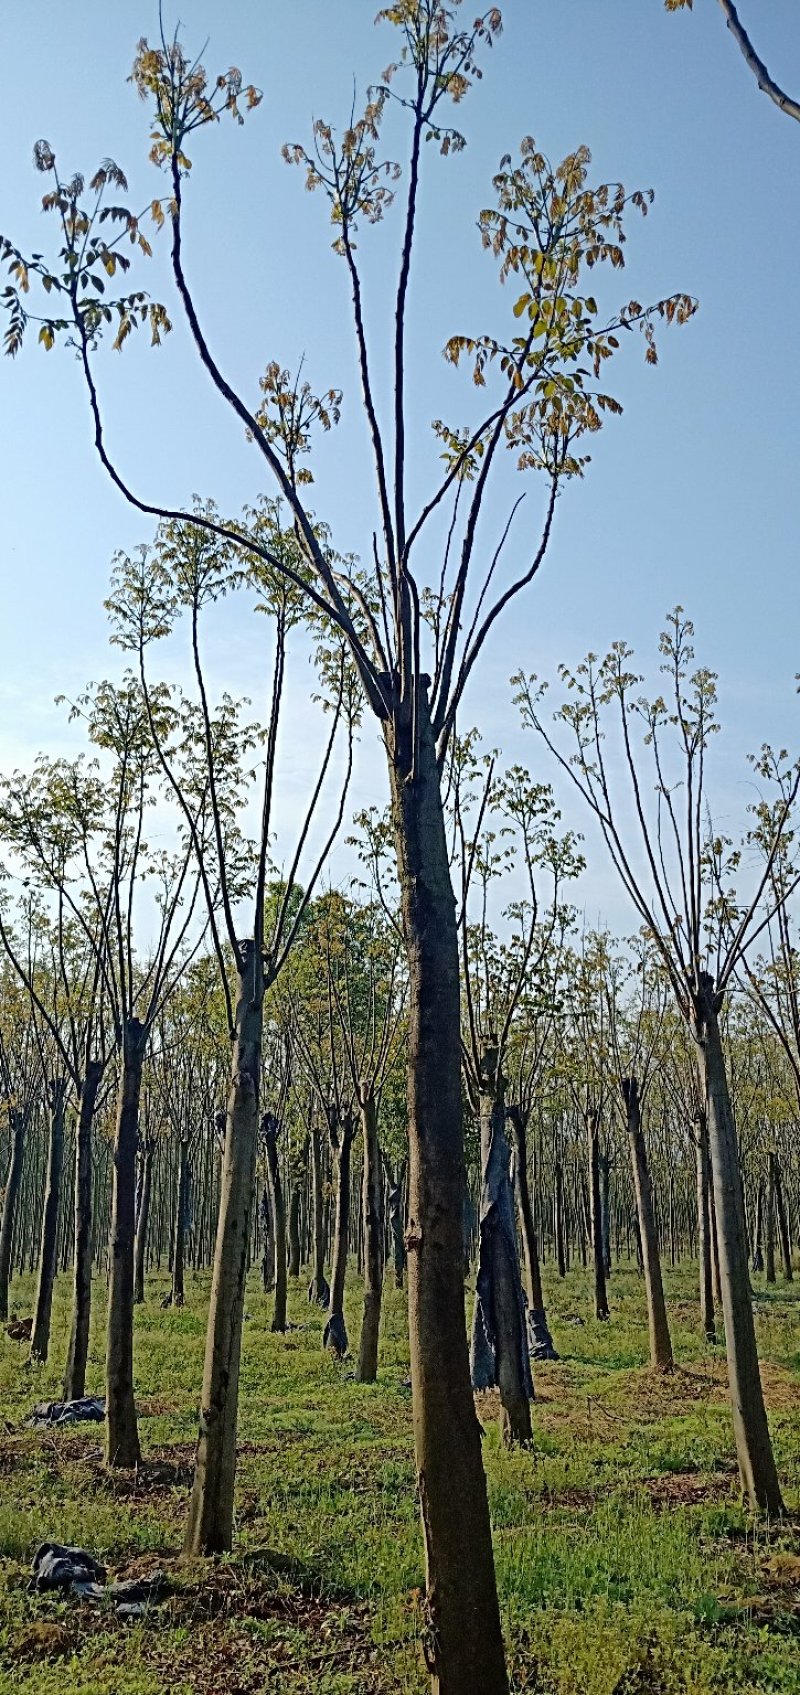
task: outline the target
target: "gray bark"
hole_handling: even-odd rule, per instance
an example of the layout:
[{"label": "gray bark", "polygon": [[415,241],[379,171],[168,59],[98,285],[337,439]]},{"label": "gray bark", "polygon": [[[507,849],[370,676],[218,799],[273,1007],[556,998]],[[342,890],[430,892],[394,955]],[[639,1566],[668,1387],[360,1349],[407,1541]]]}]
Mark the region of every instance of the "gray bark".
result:
[{"label": "gray bark", "polygon": [[56,1077],[50,1085],[50,1118],[47,1173],[40,1251],[39,1270],[31,1345],[31,1359],[47,1361],[49,1347],[53,1292],[56,1270],[57,1231],[63,1162],[66,1078]]}]

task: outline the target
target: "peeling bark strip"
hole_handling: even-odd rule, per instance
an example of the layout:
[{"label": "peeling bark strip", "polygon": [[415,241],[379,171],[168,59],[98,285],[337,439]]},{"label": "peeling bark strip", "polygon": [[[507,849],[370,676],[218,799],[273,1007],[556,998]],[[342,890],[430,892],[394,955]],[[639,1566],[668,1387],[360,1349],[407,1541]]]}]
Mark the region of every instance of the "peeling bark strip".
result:
[{"label": "peeling bark strip", "polygon": [[96,1099],[103,1071],[102,1062],[95,1060],[87,1064],[81,1092],[76,1138],[74,1188],[74,1266],[72,1323],[65,1373],[63,1395],[65,1402],[84,1398],[91,1311],[92,1239],[92,1185],[91,1140]]},{"label": "peeling bark strip", "polygon": [[743,1488],[751,1507],[778,1515],[784,1511],[767,1421],[758,1362],[748,1267],[747,1241],[737,1142],[718,1021],[721,1000],[708,973],[702,973],[695,1006],[696,1030],[702,1085],[705,1093],[714,1193],[722,1304],[725,1326],[729,1387],[738,1464]]},{"label": "peeling bark strip", "polygon": [[364,1304],[356,1379],[361,1382],[375,1382],[377,1370],[384,1260],[383,1175],[378,1137],[377,1112],[373,1089],[369,1083],[363,1082],[359,1090],[364,1149],[362,1188],[362,1211],[364,1234]]},{"label": "peeling bark strip", "polygon": [[184,1545],[187,1555],[227,1552],[232,1547],[236,1441],[236,1417],[247,1258],[255,1175],[264,990],[262,957],[251,939],[241,944],[237,973],[237,995],[231,1081],[228,1103],[218,1219],[193,1486]]},{"label": "peeling bark strip", "polygon": [[140,1452],[133,1380],[133,1338],[136,1163],[141,1082],[148,1030],[137,1018],[129,1018],[124,1025],[114,1147],[110,1253],[110,1272],[106,1360],[106,1465],[131,1469],[140,1463]]},{"label": "peeling bark strip", "polygon": [[48,1357],[53,1291],[56,1268],[56,1241],[63,1161],[66,1078],[56,1077],[50,1085],[50,1124],[46,1189],[42,1225],[39,1271],[31,1347],[31,1359],[45,1361]]},{"label": "peeling bark strip", "polygon": [[518,1106],[510,1106],[507,1112],[514,1140],[514,1176],[522,1236],[529,1304],[527,1315],[528,1342],[530,1357],[535,1360],[557,1361],[558,1357],[548,1325],[542,1286],[538,1246],[528,1179],[527,1128],[527,1114]]},{"label": "peeling bark strip", "polygon": [[644,1135],[642,1127],[638,1078],[633,1076],[622,1080],[621,1087],[625,1104],[635,1192],[647,1305],[651,1365],[655,1370],[670,1371],[673,1365],[673,1354],[665,1301],[658,1241]]},{"label": "peeling bark strip", "polygon": [[333,1106],[328,1113],[329,1135],[336,1173],[336,1207],[330,1296],[327,1317],[323,1332],[323,1345],[341,1359],[346,1355],[349,1345],[343,1310],[347,1261],[350,1203],[350,1164],[355,1125],[352,1115],[347,1112],[340,1114]]},{"label": "peeling bark strip", "polygon": [[410,722],[398,736],[387,730],[393,823],[409,979],[408,1077],[409,1141],[409,1227],[406,1237],[414,1433],[425,1549],[429,1628],[428,1654],[435,1695],[506,1695],[508,1690],[495,1579],[486,1485],[470,1378],[464,1306],[462,1212],[465,1178],[462,1112],[458,941],[438,770],[425,686],[419,688],[416,759]]}]

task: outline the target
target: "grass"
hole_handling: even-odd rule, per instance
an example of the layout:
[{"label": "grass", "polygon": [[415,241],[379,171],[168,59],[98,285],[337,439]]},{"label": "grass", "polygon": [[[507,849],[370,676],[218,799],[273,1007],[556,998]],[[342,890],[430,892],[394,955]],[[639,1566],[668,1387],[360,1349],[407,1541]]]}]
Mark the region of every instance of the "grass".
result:
[{"label": "grass", "polygon": [[[145,1464],[136,1476],[108,1476],[102,1468],[98,1426],[43,1433],[26,1431],[21,1423],[34,1401],[57,1395],[67,1335],[69,1280],[57,1286],[50,1365],[29,1369],[22,1349],[0,1336],[0,1695],[243,1695],[422,1695],[428,1687],[420,1650],[422,1566],[413,1469],[404,1298],[390,1290],[385,1304],[379,1384],[355,1385],[350,1363],[335,1364],[321,1351],[321,1316],[292,1288],[289,1334],[272,1336],[270,1302],[252,1280],[243,1355],[236,1551],[228,1560],[187,1566],[178,1562],[191,1468],[208,1278],[191,1279],[183,1311],[160,1310],[164,1274],[153,1276],[136,1320],[136,1374]],[[509,1454],[499,1446],[493,1397],[480,1399],[502,1608],[514,1690],[545,1695],[800,1695],[800,1308],[782,1287],[756,1290],[755,1306],[770,1420],[790,1515],[778,1526],[752,1520],[741,1506],[725,1390],[724,1355],[701,1340],[692,1267],[666,1272],[678,1370],[665,1380],[649,1373],[641,1280],[627,1267],[611,1278],[611,1323],[591,1320],[584,1273],[549,1279],[550,1317],[562,1360],[538,1369],[534,1449]],[[122,1575],[167,1569],[172,1595],[142,1623],[127,1626],[104,1608],[27,1593],[30,1560],[44,1538],[80,1543]],[[102,1390],[103,1311],[97,1284],[88,1390]],[[350,1337],[358,1334],[360,1295],[355,1277],[347,1291]],[[18,1313],[30,1311],[32,1283],[21,1278],[11,1292]]]}]

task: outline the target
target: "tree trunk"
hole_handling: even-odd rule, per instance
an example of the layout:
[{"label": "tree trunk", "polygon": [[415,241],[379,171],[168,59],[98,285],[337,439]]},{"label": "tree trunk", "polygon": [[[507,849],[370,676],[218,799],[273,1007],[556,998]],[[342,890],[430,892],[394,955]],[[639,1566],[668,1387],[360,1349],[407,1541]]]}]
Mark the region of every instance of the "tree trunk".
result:
[{"label": "tree trunk", "polygon": [[662,1273],[645,1142],[642,1128],[638,1079],[632,1076],[622,1080],[622,1092],[626,1107],[627,1127],[630,1145],[648,1315],[651,1366],[654,1370],[671,1371],[673,1366],[673,1355],[663,1287]]},{"label": "tree trunk", "polygon": [[339,1114],[334,1108],[329,1111],[329,1133],[336,1174],[336,1204],[330,1297],[326,1321],[323,1332],[323,1345],[341,1359],[346,1355],[349,1345],[344,1316],[344,1296],[348,1251],[351,1149],[355,1127],[352,1115],[348,1113]]},{"label": "tree trunk", "polygon": [[74,1186],[74,1267],[72,1319],[63,1390],[64,1400],[80,1399],[84,1397],[89,1343],[91,1307],[92,1247],[92,1166],[91,1151],[92,1129],[96,1100],[103,1072],[101,1061],[89,1060],[82,1085],[76,1136]]},{"label": "tree trunk", "polygon": [[557,1268],[559,1277],[564,1278],[566,1274],[565,1220],[564,1199],[564,1187],[563,1166],[561,1160],[556,1160],[554,1170],[554,1226]]},{"label": "tree trunk", "polygon": [[531,1442],[530,1402],[533,1392],[527,1343],[526,1307],[521,1283],[510,1178],[510,1156],[505,1130],[504,1082],[498,1068],[497,1047],[489,1040],[481,1052],[481,1091],[479,1109],[481,1140],[481,1193],[479,1227],[479,1261],[473,1317],[470,1361],[473,1390],[499,1387],[501,1403],[501,1437],[505,1445]]},{"label": "tree trunk", "polygon": [[771,1149],[768,1154],[768,1173],[766,1211],[766,1236],[765,1271],[767,1284],[776,1284],[775,1246],[776,1242],[775,1154]]},{"label": "tree trunk", "polygon": [[227,1109],[218,1219],[207,1330],[194,1479],[184,1543],[187,1556],[228,1552],[232,1547],[239,1375],[249,1237],[254,1186],[258,1128],[258,1105],[263,1017],[264,981],[260,948],[250,939],[242,943],[237,968],[237,992],[231,1078]]},{"label": "tree trunk", "polygon": [[110,1251],[111,1260],[108,1305],[106,1364],[106,1465],[131,1469],[139,1464],[140,1456],[133,1374],[134,1261],[136,1169],[140,1091],[148,1030],[137,1018],[127,1019],[123,1033],[114,1148]]},{"label": "tree trunk", "polygon": [[558,1360],[547,1321],[542,1285],[538,1246],[529,1186],[527,1156],[527,1116],[519,1106],[508,1108],[508,1118],[512,1128],[515,1161],[514,1165],[515,1183],[522,1238],[528,1296],[527,1328],[530,1353],[533,1360]]},{"label": "tree trunk", "polygon": [[704,972],[695,1005],[696,1035],[702,1060],[716,1216],[716,1227],[727,1354],[729,1386],[738,1463],[743,1489],[752,1508],[763,1508],[775,1516],[784,1510],[768,1427],[759,1370],[748,1268],[747,1243],[737,1141],[718,1022],[721,997],[716,994],[710,976]]},{"label": "tree trunk", "polygon": [[9,1314],[9,1287],[11,1275],[11,1263],[17,1200],[22,1173],[27,1118],[25,1113],[11,1106],[8,1111],[11,1140],[10,1158],[7,1172],[0,1231],[0,1322],[7,1322]]},{"label": "tree trunk", "polygon": [[588,1231],[593,1262],[595,1315],[598,1320],[605,1321],[610,1317],[607,1299],[602,1219],[599,1140],[599,1115],[591,1110],[586,1117],[587,1128],[589,1167],[589,1204]]},{"label": "tree trunk", "polygon": [[698,1239],[701,1322],[706,1340],[710,1343],[716,1343],[715,1307],[713,1290],[709,1164],[707,1119],[704,1111],[695,1118],[695,1131],[694,1135],[696,1156]]},{"label": "tree trunk", "polygon": [[288,1225],[288,1272],[290,1276],[295,1278],[299,1277],[301,1266],[300,1220],[301,1194],[299,1184],[296,1180],[290,1194]]},{"label": "tree trunk", "polygon": [[371,1084],[362,1081],[359,1091],[364,1150],[362,1188],[362,1210],[364,1237],[364,1304],[356,1381],[370,1383],[376,1381],[384,1264],[383,1174],[378,1136],[376,1104]]},{"label": "tree trunk", "polygon": [[53,1292],[56,1270],[57,1232],[63,1162],[66,1079],[57,1076],[50,1085],[50,1119],[47,1176],[41,1238],[38,1282],[30,1354],[32,1359],[46,1361],[49,1347]]},{"label": "tree trunk", "polygon": [[179,1160],[177,1189],[173,1235],[171,1305],[183,1307],[185,1299],[185,1241],[188,1217],[190,1173],[189,1162],[189,1142],[181,1137],[179,1144]]},{"label": "tree trunk", "polygon": [[599,1155],[599,1161],[601,1196],[601,1216],[603,1263],[606,1278],[610,1277],[612,1265],[611,1256],[611,1219],[610,1196],[610,1160],[608,1154]]},{"label": "tree trunk", "polygon": [[775,1214],[781,1253],[782,1269],[784,1281],[793,1282],[792,1257],[787,1215],[778,1159],[774,1153],[774,1182]]},{"label": "tree trunk", "polygon": [[763,1183],[759,1182],[757,1190],[752,1261],[752,1270],[758,1274],[764,1270],[763,1247],[763,1218],[764,1196]]},{"label": "tree trunk", "polygon": [[151,1142],[147,1141],[142,1148],[140,1156],[140,1182],[138,1190],[135,1214],[134,1282],[134,1304],[143,1304],[145,1297],[144,1289],[146,1248],[152,1190],[152,1171],[154,1148]]},{"label": "tree trunk", "polygon": [[403,1161],[395,1176],[387,1163],[387,1174],[388,1192],[387,1199],[392,1249],[392,1255],[395,1287],[399,1290],[403,1288],[406,1257],[405,1253],[403,1215],[403,1185],[405,1174],[405,1161]]},{"label": "tree trunk", "polygon": [[274,1247],[274,1279],[275,1299],[271,1331],[283,1334],[287,1327],[287,1268],[285,1203],[277,1149],[277,1139],[280,1128],[279,1122],[273,1114],[266,1114],[261,1127],[266,1153]]},{"label": "tree trunk", "polygon": [[310,1131],[312,1238],[313,1274],[308,1291],[308,1301],[326,1308],[330,1297],[330,1289],[324,1272],[325,1250],[322,1155],[322,1146],[319,1125],[314,1121]]},{"label": "tree trunk", "polygon": [[418,692],[416,749],[411,723],[400,727],[397,747],[387,738],[402,919],[409,971],[408,1059],[409,1219],[406,1237],[414,1435],[425,1550],[429,1633],[427,1651],[434,1695],[505,1695],[508,1689],[496,1587],[485,1477],[470,1378],[464,1307],[462,1217],[465,1182],[461,1086],[460,987],[455,905],[450,876],[441,791],[425,685]]}]

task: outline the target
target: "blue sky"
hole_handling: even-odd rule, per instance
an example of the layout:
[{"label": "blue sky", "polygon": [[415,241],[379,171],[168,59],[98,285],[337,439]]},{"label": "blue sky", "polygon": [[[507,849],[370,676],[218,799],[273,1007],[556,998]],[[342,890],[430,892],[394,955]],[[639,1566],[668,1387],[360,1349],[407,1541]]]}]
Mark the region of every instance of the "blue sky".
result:
[{"label": "blue sky", "polygon": [[[797,332],[799,129],[759,93],[711,0],[695,0],[694,12],[667,17],[659,0],[506,0],[504,33],[458,117],[470,146],[451,162],[428,158],[412,296],[411,443],[422,489],[435,468],[432,417],[456,422],[470,403],[469,385],[439,358],[447,334],[487,327],[498,310],[497,281],[473,227],[501,155],[530,132],[553,159],[584,141],[593,151],[592,175],[656,190],[651,217],[631,227],[626,274],[604,285],[608,298],[649,300],[679,288],[698,295],[702,310],[689,327],[660,334],[658,369],[645,369],[638,342],[625,349],[609,385],[626,407],[597,440],[585,481],[565,492],[545,570],[488,648],[463,718],[484,723],[488,742],[540,766],[543,755],[517,733],[507,678],[521,666],[544,676],[623,635],[649,661],[665,611],[680,600],[696,620],[698,657],[720,671],[724,736],[719,739],[717,807],[732,824],[750,797],[744,754],[767,739],[797,747],[798,579],[800,339]],[[180,16],[188,46],[210,39],[205,61],[213,71],[234,62],[265,91],[263,104],[242,130],[229,126],[198,138],[186,207],[186,261],[209,338],[226,371],[249,398],[268,359],[294,366],[303,353],[311,383],[345,390],[344,421],[320,454],[314,496],[342,551],[363,551],[373,526],[372,484],[358,408],[344,269],[332,254],[324,205],[279,158],[281,141],[307,139],[312,115],[345,120],[355,81],[360,92],[393,54],[393,31],[371,27],[377,0],[181,1]],[[0,627],[0,769],[77,743],[52,699],[120,667],[108,650],[103,606],[112,552],[148,538],[148,528],[111,488],[96,460],[77,366],[66,351],[46,355],[34,345],[0,367],[0,541],[3,587]],[[43,184],[30,165],[33,141],[48,137],[64,170],[91,170],[108,153],[128,172],[132,204],[145,204],[160,187],[147,156],[147,113],[126,81],[138,35],[156,33],[156,6],[125,0],[41,0],[37,7],[4,8],[0,47],[8,65],[0,154],[0,228],[24,246],[42,247],[50,235],[36,209]],[[97,370],[112,451],[143,496],[182,504],[196,491],[234,512],[262,486],[254,453],[198,368],[175,310],[176,332],[158,353],[141,344],[99,355]],[[742,13],[766,62],[790,89],[800,89],[800,44],[796,0],[743,0]],[[231,612],[221,621],[213,652],[219,682],[262,697],[264,628]],[[392,219],[362,240],[376,370],[389,343],[388,293],[397,260]],[[293,683],[291,735],[285,749],[287,819],[292,816],[313,765],[315,730],[305,708],[311,681],[302,660]],[[360,758],[355,800],[383,799],[383,776],[369,725]],[[599,857],[585,899],[615,918],[620,908]],[[141,280],[158,296],[169,298],[165,242]]]}]

